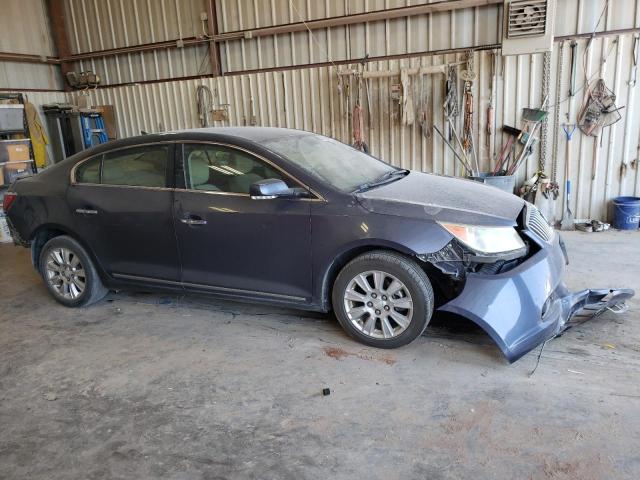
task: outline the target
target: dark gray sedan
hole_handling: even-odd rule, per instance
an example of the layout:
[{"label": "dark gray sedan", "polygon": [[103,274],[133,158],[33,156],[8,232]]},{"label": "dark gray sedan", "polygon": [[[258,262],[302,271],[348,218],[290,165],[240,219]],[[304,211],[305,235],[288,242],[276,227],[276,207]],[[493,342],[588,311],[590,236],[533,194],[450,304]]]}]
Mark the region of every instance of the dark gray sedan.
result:
[{"label": "dark gray sedan", "polygon": [[474,182],[398,169],[328,137],[301,131],[270,128],[217,128],[148,135],[111,142],[78,154],[34,176],[14,183],[3,200],[14,242],[31,248],[33,262],[56,301],[71,307],[85,306],[102,298],[109,289],[159,289],[210,293],[215,295],[321,311],[333,311],[347,333],[364,344],[387,349],[405,345],[423,333],[435,309],[462,315],[485,329],[511,362],[566,328],[572,315],[585,307],[594,312],[617,305],[634,294],[628,290],[588,290],[571,295],[561,281],[567,259],[560,236],[548,225],[536,208],[517,197]]}]

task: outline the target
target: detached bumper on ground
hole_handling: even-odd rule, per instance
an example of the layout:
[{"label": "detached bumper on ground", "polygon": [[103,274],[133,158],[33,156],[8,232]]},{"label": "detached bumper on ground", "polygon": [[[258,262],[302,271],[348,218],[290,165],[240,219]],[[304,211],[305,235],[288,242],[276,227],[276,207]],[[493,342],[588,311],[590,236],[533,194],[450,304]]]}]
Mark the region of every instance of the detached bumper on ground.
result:
[{"label": "detached bumper on ground", "polygon": [[464,289],[459,296],[442,306],[440,310],[458,314],[476,323],[490,335],[510,362],[514,362],[540,344],[556,336],[569,327],[573,318],[578,315],[595,316],[608,309],[614,309],[623,305],[625,301],[634,295],[633,290],[589,289],[573,293],[568,290],[563,282],[565,258],[560,242],[560,238],[557,234],[551,244],[547,244],[530,258],[510,271],[494,275],[468,274]]}]

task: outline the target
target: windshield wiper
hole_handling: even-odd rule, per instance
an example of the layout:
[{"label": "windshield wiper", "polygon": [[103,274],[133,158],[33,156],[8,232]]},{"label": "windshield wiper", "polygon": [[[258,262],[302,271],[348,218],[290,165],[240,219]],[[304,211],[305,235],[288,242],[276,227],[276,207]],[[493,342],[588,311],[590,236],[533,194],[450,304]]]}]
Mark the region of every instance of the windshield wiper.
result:
[{"label": "windshield wiper", "polygon": [[360,193],[375,187],[385,184],[390,183],[395,180],[403,177],[410,173],[410,171],[406,169],[395,169],[387,172],[376,180],[371,182],[367,182],[357,187],[352,193]]},{"label": "windshield wiper", "polygon": [[397,170],[392,170],[384,174],[379,180],[382,180],[392,178],[399,176],[405,176],[410,173],[410,171],[406,169],[395,169]]}]

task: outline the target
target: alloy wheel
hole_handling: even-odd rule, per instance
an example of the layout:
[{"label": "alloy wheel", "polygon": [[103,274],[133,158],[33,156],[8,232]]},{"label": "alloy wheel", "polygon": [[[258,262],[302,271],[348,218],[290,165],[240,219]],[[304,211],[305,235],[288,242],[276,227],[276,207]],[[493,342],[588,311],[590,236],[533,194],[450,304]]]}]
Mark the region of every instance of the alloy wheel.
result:
[{"label": "alloy wheel", "polygon": [[345,290],[343,298],[345,311],[352,325],[364,334],[373,338],[388,339],[396,337],[407,329],[412,319],[414,309],[411,294],[405,284],[396,277],[386,272],[378,270],[373,270],[360,273],[350,280]]},{"label": "alloy wheel", "polygon": [[45,268],[47,281],[57,295],[63,298],[74,300],[81,296],[86,287],[86,277],[84,268],[80,260],[79,256],[69,249],[65,248],[54,248],[48,254]]}]

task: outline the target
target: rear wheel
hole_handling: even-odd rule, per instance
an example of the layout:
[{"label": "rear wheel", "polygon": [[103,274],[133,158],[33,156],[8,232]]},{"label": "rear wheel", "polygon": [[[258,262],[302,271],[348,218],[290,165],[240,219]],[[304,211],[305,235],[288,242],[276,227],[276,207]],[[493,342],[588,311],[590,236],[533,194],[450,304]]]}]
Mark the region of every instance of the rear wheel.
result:
[{"label": "rear wheel", "polygon": [[49,291],[58,302],[69,307],[79,307],[89,305],[103,298],[108,291],[103,285],[93,264],[83,247],[73,238],[66,236],[59,236],[53,238],[46,243],[42,249],[40,257],[40,270]]},{"label": "rear wheel", "polygon": [[348,334],[362,343],[381,348],[394,348],[408,344],[424,332],[433,312],[433,289],[425,272],[412,260],[395,252],[373,251],[357,257],[344,267],[338,276],[334,285],[332,296],[333,309],[339,322]]}]

